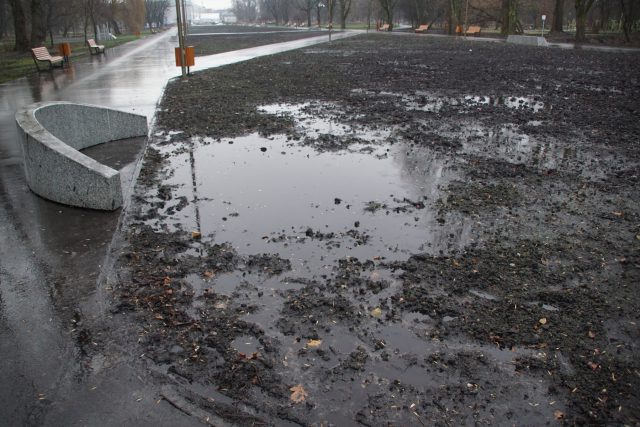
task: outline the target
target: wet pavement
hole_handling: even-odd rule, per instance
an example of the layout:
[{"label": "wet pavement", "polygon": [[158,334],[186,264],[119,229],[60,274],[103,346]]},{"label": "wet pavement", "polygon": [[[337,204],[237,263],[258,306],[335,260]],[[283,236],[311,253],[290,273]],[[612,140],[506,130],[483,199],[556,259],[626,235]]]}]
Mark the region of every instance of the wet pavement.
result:
[{"label": "wet pavement", "polygon": [[[144,418],[135,418],[136,425],[157,425],[159,420],[187,425],[190,421],[165,403],[159,405],[148,381],[120,360],[106,360],[96,366],[87,367],[80,364],[81,344],[90,340],[83,332],[82,321],[99,322],[101,317],[106,316],[100,291],[96,285],[120,217],[120,211],[108,213],[71,208],[42,199],[30,192],[25,181],[14,116],[17,109],[35,102],[61,100],[99,105],[146,115],[150,123],[167,80],[181,72],[174,64],[175,35],[170,31],[108,50],[105,55],[80,58],[61,70],[40,73],[0,85],[0,249],[0,356],[3,360],[0,371],[2,377],[0,418],[12,425],[81,425],[101,417],[103,425],[120,425],[133,422],[132,414],[146,413]],[[121,170],[126,191],[131,184],[144,143],[143,138],[86,150],[88,154]],[[197,60],[199,69],[242,61],[263,55],[326,41],[327,35],[283,44],[279,47],[264,47]],[[88,380],[82,375],[88,371],[93,373]]]}]

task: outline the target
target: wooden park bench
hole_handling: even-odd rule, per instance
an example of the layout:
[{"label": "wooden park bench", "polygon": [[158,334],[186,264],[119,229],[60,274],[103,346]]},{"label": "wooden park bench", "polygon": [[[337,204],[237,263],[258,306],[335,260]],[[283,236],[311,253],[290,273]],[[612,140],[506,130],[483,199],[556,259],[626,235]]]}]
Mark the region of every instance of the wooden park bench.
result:
[{"label": "wooden park bench", "polygon": [[381,25],[378,29],[378,31],[390,31],[390,25],[388,24],[383,24],[385,25]]},{"label": "wooden park bench", "polygon": [[104,53],[105,49],[105,45],[98,45],[95,41],[94,39],[88,39],[87,42],[90,52],[91,55],[97,54]]},{"label": "wooden park bench", "polygon": [[31,48],[33,60],[39,72],[41,69],[39,63],[44,62],[48,62],[50,70],[57,66],[63,67],[64,63],[64,58],[61,56],[51,56],[49,52],[46,47],[42,46],[42,47]]},{"label": "wooden park bench", "polygon": [[428,31],[429,27],[429,25],[427,24],[423,24],[414,30],[416,34],[417,33],[425,33]]},{"label": "wooden park bench", "polygon": [[479,26],[469,26],[467,29],[466,34],[469,35],[480,34],[481,30],[481,27]]}]

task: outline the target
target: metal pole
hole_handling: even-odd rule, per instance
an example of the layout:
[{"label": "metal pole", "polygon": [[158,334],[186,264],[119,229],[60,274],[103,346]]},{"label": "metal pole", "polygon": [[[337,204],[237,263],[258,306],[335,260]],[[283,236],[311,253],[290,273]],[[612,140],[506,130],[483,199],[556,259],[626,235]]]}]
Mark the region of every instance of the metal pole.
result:
[{"label": "metal pole", "polygon": [[469,0],[466,1],[465,18],[465,23],[464,36],[467,37],[468,21],[468,12]]},{"label": "metal pole", "polygon": [[178,39],[180,52],[182,77],[186,77],[187,73],[186,72],[186,58],[184,46],[183,22],[181,10],[181,0],[176,0],[176,11],[178,34]]},{"label": "metal pole", "polygon": [[333,14],[334,0],[328,0],[329,8],[329,42],[331,43],[332,30]]},{"label": "metal pole", "polygon": [[182,0],[182,12],[183,20],[182,18],[183,24],[183,37],[186,37],[188,34],[188,23],[189,13],[188,13],[185,0]]}]

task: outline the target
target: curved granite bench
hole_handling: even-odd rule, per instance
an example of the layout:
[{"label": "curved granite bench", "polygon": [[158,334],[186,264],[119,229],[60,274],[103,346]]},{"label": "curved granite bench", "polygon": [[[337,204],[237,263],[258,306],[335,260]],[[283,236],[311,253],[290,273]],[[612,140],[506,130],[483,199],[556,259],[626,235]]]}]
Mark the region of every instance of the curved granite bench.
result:
[{"label": "curved granite bench", "polygon": [[98,144],[121,139],[147,135],[147,117],[102,107],[65,102],[47,102],[33,104],[16,112],[16,120],[22,144],[26,177],[27,182],[31,190],[42,197],[61,203],[73,206],[103,210],[115,210],[122,205],[123,199],[119,172],[94,160],[78,151]]}]

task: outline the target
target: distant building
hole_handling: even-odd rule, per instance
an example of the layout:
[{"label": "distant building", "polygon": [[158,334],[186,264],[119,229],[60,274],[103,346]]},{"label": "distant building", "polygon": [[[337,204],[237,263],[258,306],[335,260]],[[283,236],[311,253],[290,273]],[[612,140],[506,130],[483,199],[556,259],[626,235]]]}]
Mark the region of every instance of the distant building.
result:
[{"label": "distant building", "polygon": [[[184,4],[185,6],[184,17],[187,22],[190,23],[195,20],[202,11],[206,10],[204,7],[194,3],[190,0],[185,0]],[[171,6],[167,10],[165,15],[166,21],[165,19],[166,24],[171,25],[177,22],[175,3],[171,1]]]},{"label": "distant building", "polygon": [[237,23],[237,19],[236,15],[232,12],[227,10],[220,13],[220,18],[222,23],[229,24],[233,24]]}]

